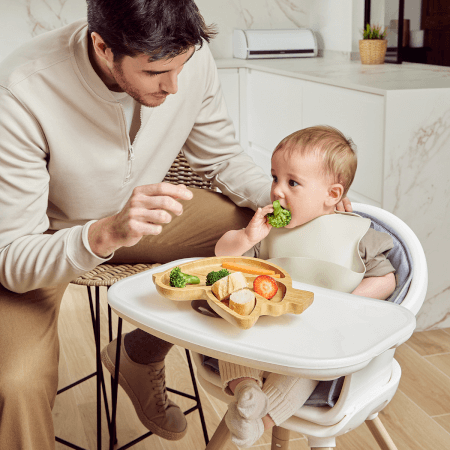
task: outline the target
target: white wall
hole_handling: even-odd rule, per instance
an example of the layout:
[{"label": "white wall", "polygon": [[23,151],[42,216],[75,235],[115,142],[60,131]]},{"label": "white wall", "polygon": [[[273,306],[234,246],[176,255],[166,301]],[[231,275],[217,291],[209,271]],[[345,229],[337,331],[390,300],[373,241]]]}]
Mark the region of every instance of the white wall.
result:
[{"label": "white wall", "polygon": [[215,58],[232,58],[232,28],[253,29],[263,28],[273,29],[280,28],[285,29],[290,28],[309,27],[311,3],[309,0],[195,0],[207,23],[214,23],[218,26],[219,34],[210,45]]},{"label": "white wall", "polygon": [[[232,28],[289,28],[306,27],[314,29],[318,37],[319,48],[348,55],[352,50],[357,51],[357,44],[363,24],[364,9],[362,0],[213,0],[195,0],[207,23],[215,22],[218,26],[219,34],[210,45],[216,58],[232,58]],[[57,28],[85,16],[86,12],[86,0],[0,0],[0,60],[18,46],[31,38],[45,31]]]},{"label": "white wall", "polygon": [[421,16],[422,0],[407,0],[405,3],[405,19],[410,19],[410,30],[421,30],[420,22],[421,24]]},{"label": "white wall", "polygon": [[45,31],[55,29],[86,16],[86,0],[0,0],[0,60],[2,59],[13,50],[33,37]]},{"label": "white wall", "polygon": [[364,27],[364,2],[361,0],[353,0],[352,19],[352,52],[359,52],[359,40],[362,39],[362,31]]},{"label": "white wall", "polygon": [[343,52],[352,52],[352,6],[353,0],[315,0],[311,5],[310,22],[309,27],[320,34],[323,45],[322,49]]}]

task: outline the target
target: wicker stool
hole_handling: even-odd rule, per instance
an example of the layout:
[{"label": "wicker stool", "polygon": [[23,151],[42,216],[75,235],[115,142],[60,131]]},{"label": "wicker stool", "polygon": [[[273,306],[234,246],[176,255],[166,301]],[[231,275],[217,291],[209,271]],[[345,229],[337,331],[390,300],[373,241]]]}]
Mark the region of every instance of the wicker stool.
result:
[{"label": "wicker stool", "polygon": [[[136,444],[154,433],[150,431],[144,434],[119,448],[115,448],[116,441],[116,422],[118,383],[120,367],[120,357],[122,333],[122,320],[119,316],[118,325],[117,337],[115,374],[111,381],[112,389],[112,416],[110,424],[110,445],[109,450],[124,450]],[[167,391],[168,391],[195,401],[196,405],[189,409],[183,412],[185,416],[196,410],[200,411],[199,412],[202,429],[205,441],[205,446],[209,444],[209,439],[199,394],[189,350],[185,349],[188,364],[192,383],[194,391],[194,395],[187,394],[183,392],[166,387]]]},{"label": "wicker stool", "polygon": [[[118,342],[116,359],[117,363],[115,377],[111,377],[112,399],[112,417],[110,417],[100,355],[100,286],[108,288],[118,281],[127,277],[158,266],[161,264],[103,264],[84,274],[71,282],[73,284],[86,286],[90,305],[91,318],[93,326],[96,349],[96,371],[89,375],[59,390],[57,395],[97,375],[97,449],[101,450],[101,398],[103,390],[105,409],[110,435],[110,449],[113,449],[116,440],[115,433],[115,428],[118,382],[118,374],[120,362],[120,351],[122,327],[122,319],[119,317],[117,337]],[[214,190],[211,181],[205,181],[193,172],[182,152],[180,151],[163,181],[175,184],[184,184],[190,187]],[[168,391],[191,399],[196,401],[196,405],[183,413],[186,415],[198,409],[206,444],[209,442],[207,431],[199,395],[189,351],[185,349],[194,390],[194,396],[169,388]],[[56,441],[76,450],[87,450],[60,438],[55,437]],[[120,448],[123,449],[128,448],[153,434],[149,432]],[[112,332],[111,309],[108,304],[109,342],[113,339]],[[93,304],[91,287],[95,287],[95,310]]]},{"label": "wicker stool", "polygon": [[[77,381],[57,391],[57,395],[97,375],[97,449],[101,450],[101,391],[103,391],[103,395],[107,420],[110,424],[110,417],[100,355],[100,286],[106,286],[108,288],[116,282],[124,278],[160,265],[158,264],[139,264],[133,265],[125,264],[121,265],[113,264],[104,264],[97,267],[93,270],[84,274],[71,282],[71,284],[82,285],[86,286],[90,305],[90,310],[96,348],[96,371]],[[85,450],[81,447],[55,436],[56,441],[74,449]],[[111,309],[108,306],[109,332],[109,340],[112,341]],[[95,287],[95,308],[94,308],[91,287]]]}]

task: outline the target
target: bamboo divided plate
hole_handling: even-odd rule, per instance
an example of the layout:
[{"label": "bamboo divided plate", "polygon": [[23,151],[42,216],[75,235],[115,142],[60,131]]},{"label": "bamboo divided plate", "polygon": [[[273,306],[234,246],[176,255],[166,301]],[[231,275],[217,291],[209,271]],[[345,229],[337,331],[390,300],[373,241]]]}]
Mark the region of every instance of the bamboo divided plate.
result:
[{"label": "bamboo divided plate", "polygon": [[[261,315],[278,316],[288,313],[299,314],[306,310],[313,302],[314,296],[312,292],[294,289],[292,285],[292,280],[288,273],[278,266],[267,261],[250,257],[210,257],[186,263],[179,266],[182,272],[200,277],[200,284],[194,285],[188,285],[184,288],[178,288],[170,286],[170,273],[173,268],[167,270],[163,272],[153,274],[153,281],[158,292],[163,296],[175,301],[187,301],[204,299],[213,310],[231,324],[243,329],[251,328]],[[219,301],[211,291],[211,286],[206,286],[206,276],[209,272],[221,270],[224,261],[244,264],[256,269],[267,269],[275,271],[280,277],[274,278],[278,285],[278,290],[275,296],[269,301],[255,292],[256,301],[254,309],[249,315],[243,316],[228,308],[228,301]],[[242,272],[246,278],[248,288],[253,291],[253,280],[258,276]],[[236,271],[230,270],[231,273]]]}]

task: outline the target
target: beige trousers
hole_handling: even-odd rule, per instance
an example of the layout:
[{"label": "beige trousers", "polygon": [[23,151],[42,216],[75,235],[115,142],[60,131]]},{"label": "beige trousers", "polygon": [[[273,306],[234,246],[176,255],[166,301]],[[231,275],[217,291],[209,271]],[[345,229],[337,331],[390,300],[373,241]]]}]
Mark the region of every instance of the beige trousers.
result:
[{"label": "beige trousers", "polygon": [[[0,285],[0,449],[17,450],[49,450],[55,448],[54,433],[51,411],[55,401],[58,381],[58,370],[59,348],[57,324],[61,300],[67,285],[42,288],[22,294],[13,293]],[[186,257],[213,256],[215,243],[228,229],[239,229],[246,226],[254,212],[246,208],[239,208],[224,195],[201,189],[193,189],[194,199],[184,202],[184,211],[182,215],[174,218],[170,224],[165,225],[161,234],[144,238],[135,246],[118,250],[111,262],[119,263],[141,263],[166,262]]]}]

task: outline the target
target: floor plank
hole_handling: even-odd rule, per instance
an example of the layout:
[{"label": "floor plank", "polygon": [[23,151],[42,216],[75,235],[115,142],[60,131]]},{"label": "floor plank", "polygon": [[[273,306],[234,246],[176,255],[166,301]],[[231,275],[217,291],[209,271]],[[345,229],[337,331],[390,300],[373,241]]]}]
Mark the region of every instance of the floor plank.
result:
[{"label": "floor plank", "polygon": [[425,359],[436,367],[448,376],[450,377],[450,353],[448,354],[429,356],[425,357]]},{"label": "floor plank", "polygon": [[[70,389],[57,396],[52,413],[55,431],[55,435],[62,439],[82,447],[88,447],[88,442],[85,433],[83,421],[78,409],[74,390]],[[64,353],[60,351],[59,378],[59,388],[69,385],[72,382],[69,374]],[[67,449],[68,447],[60,443],[56,443],[56,450]]]},{"label": "floor plank", "polygon": [[430,417],[427,413],[411,400],[411,398],[401,389],[399,389],[391,402],[380,414],[380,419],[394,442],[400,450],[449,450],[450,434]]},{"label": "floor plank", "polygon": [[443,373],[426,359],[422,357],[407,344],[400,346],[395,353],[395,357],[402,369],[402,376],[400,380],[400,389],[412,400],[429,415],[438,415],[450,413],[450,378]]},{"label": "floor plank", "polygon": [[417,352],[421,356],[441,354],[444,353],[450,353],[450,334],[443,329],[438,329],[436,330],[431,330],[415,333],[413,335],[408,341],[408,345]]},{"label": "floor plank", "polygon": [[449,433],[450,433],[450,414],[448,414],[446,415],[433,417],[433,421],[434,420]]}]

